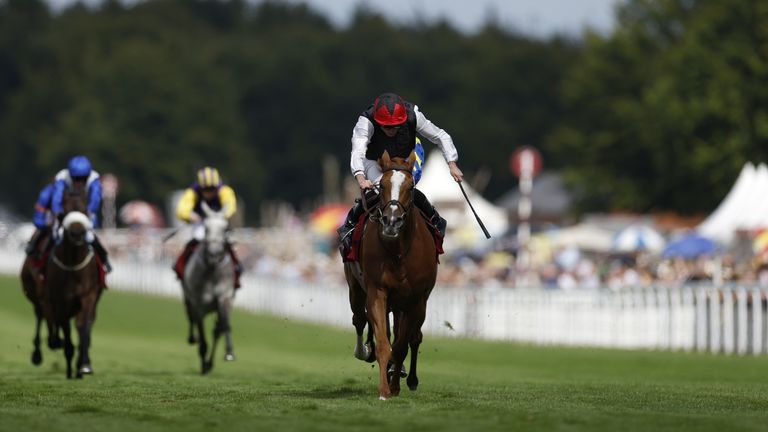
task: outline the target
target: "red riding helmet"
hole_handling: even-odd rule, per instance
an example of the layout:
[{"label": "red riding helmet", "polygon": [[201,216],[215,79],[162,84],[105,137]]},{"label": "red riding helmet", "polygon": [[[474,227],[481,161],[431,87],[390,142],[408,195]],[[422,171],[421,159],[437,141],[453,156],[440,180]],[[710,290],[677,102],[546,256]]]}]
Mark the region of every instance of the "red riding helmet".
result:
[{"label": "red riding helmet", "polygon": [[374,116],[374,120],[381,126],[396,126],[404,123],[407,119],[407,111],[404,100],[400,96],[393,93],[384,93],[375,99],[373,106]]}]

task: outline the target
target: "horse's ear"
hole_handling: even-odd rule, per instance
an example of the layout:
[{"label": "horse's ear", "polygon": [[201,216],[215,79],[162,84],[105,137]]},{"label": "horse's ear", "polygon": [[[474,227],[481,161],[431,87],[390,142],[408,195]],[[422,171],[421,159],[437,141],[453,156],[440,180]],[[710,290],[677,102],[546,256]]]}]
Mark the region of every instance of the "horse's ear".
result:
[{"label": "horse's ear", "polygon": [[407,162],[408,166],[411,168],[415,165],[417,158],[415,151],[412,151],[409,156],[406,162]]},{"label": "horse's ear", "polygon": [[201,200],[201,208],[206,216],[209,217],[213,211],[211,209],[204,200]]},{"label": "horse's ear", "polygon": [[391,159],[389,154],[387,150],[385,150],[382,155],[380,159],[380,166],[385,167],[389,166],[391,162]]}]

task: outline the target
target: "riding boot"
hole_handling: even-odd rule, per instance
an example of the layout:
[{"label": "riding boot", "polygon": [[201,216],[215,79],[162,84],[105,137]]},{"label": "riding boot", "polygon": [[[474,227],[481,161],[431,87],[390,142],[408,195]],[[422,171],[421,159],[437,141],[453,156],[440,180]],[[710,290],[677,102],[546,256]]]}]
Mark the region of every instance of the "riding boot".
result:
[{"label": "riding boot", "polygon": [[[357,198],[354,205],[350,210],[343,225],[337,229],[340,241],[346,246],[348,250],[351,240],[351,234],[364,210],[361,198]],[[375,204],[378,198],[378,194],[373,190],[366,190],[365,195],[366,201],[368,208]]]},{"label": "riding boot", "polygon": [[191,239],[185,246],[184,250],[177,259],[173,267],[178,279],[183,281],[185,266],[187,261],[189,257],[195,249],[199,242],[199,241],[195,239]]},{"label": "riding boot", "polygon": [[429,221],[439,232],[442,238],[444,237],[446,231],[447,223],[445,219],[441,217],[437,211],[424,194],[419,189],[414,189],[414,202],[418,208],[422,211]]},{"label": "riding boot", "polygon": [[234,268],[234,288],[237,289],[241,287],[240,278],[243,272],[243,267],[235,253],[234,249],[231,244],[232,243],[227,242],[226,245],[230,256],[233,262]]},{"label": "riding boot", "polygon": [[40,241],[43,236],[42,234],[42,230],[38,229],[34,233],[32,237],[26,245],[25,250],[27,256],[32,256],[35,258],[38,258],[37,249]]},{"label": "riding boot", "polygon": [[106,250],[100,241],[98,237],[94,235],[94,239],[92,245],[95,251],[98,255],[104,266],[106,273],[110,273],[112,271],[112,267],[108,259],[108,254]]}]

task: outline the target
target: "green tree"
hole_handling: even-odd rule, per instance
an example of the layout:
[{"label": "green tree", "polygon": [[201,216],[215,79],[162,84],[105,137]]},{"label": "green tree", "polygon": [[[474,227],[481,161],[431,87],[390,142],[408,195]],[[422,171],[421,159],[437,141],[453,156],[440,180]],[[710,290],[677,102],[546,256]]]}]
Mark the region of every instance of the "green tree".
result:
[{"label": "green tree", "polygon": [[573,156],[572,164],[565,166],[569,179],[582,190],[582,208],[647,210],[670,209],[686,212],[707,212],[722,199],[745,162],[768,160],[768,113],[766,109],[768,58],[768,3],[750,0],[691,1],[687,0],[631,0],[619,9],[617,30],[607,38],[591,34],[586,41],[584,53],[565,81],[562,93],[570,115],[547,140],[547,148],[554,153]]}]

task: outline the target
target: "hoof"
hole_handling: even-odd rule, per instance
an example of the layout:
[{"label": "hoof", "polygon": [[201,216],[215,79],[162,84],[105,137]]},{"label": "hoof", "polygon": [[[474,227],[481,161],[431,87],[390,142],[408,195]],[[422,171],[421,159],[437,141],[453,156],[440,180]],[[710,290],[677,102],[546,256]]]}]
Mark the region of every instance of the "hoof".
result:
[{"label": "hoof", "polygon": [[63,347],[63,343],[61,339],[59,338],[49,338],[48,341],[48,347],[53,350],[60,349]]},{"label": "hoof", "polygon": [[211,371],[213,366],[212,362],[204,362],[202,366],[201,374],[203,375],[207,375]]},{"label": "hoof", "polygon": [[91,375],[93,374],[93,370],[91,366],[92,365],[87,364],[86,365],[82,365],[78,370],[78,374],[79,376],[86,375]]},{"label": "hoof", "polygon": [[387,401],[388,399],[387,397],[383,396],[380,395],[379,398],[380,401]]},{"label": "hoof", "polygon": [[[394,374],[395,372],[394,367],[395,369],[394,364],[390,363],[388,369],[388,377],[391,378]],[[400,378],[405,378],[407,377],[407,373],[406,369],[404,365],[402,365],[400,369]]]},{"label": "hoof", "polygon": [[371,348],[369,344],[365,344],[361,346],[356,346],[354,352],[354,357],[360,360],[370,362],[369,358],[373,356],[375,360],[375,354]]},{"label": "hoof", "polygon": [[370,350],[368,357],[364,360],[368,363],[374,363],[376,360],[376,356],[375,347],[371,347]]},{"label": "hoof", "polygon": [[224,357],[224,360],[227,361],[234,361],[236,358],[234,354],[232,353],[226,353]]},{"label": "hoof", "polygon": [[409,382],[407,383],[409,390],[414,391],[416,391],[418,387],[418,380],[414,381],[416,382]]},{"label": "hoof", "polygon": [[32,364],[36,366],[39,366],[42,362],[42,355],[40,350],[36,350],[32,353],[31,360]]},{"label": "hoof", "polygon": [[193,345],[197,343],[197,339],[194,335],[190,335],[187,340],[187,341],[189,345]]}]

